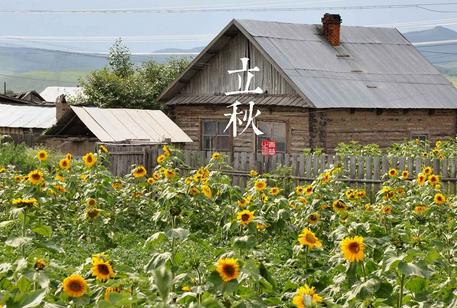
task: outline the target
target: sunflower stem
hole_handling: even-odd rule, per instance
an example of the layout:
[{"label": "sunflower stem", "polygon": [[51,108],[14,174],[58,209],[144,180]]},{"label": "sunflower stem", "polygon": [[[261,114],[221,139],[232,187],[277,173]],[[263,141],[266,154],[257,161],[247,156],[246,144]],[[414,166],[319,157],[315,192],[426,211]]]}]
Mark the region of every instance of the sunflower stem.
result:
[{"label": "sunflower stem", "polygon": [[[23,218],[22,227],[22,231],[21,233],[23,238],[25,238],[26,232],[26,228],[27,210],[25,206],[23,209]],[[25,258],[25,244],[22,244],[21,248],[22,256],[23,257]]]},{"label": "sunflower stem", "polygon": [[365,265],[363,261],[359,262],[361,263],[362,270],[364,279],[363,278],[364,283],[367,279],[367,277]]},{"label": "sunflower stem", "polygon": [[397,307],[401,307],[402,303],[403,295],[404,284],[405,276],[403,273],[401,277],[400,288],[398,302],[398,303]]}]

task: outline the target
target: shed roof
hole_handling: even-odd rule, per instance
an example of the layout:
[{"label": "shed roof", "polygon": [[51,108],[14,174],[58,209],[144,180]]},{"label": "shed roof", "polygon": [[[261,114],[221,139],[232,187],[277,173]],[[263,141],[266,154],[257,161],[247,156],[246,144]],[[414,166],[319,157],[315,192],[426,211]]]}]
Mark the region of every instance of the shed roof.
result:
[{"label": "shed roof", "polygon": [[71,106],[71,110],[98,139],[103,142],[118,142],[128,140],[149,140],[149,142],[160,143],[169,137],[173,143],[189,142],[193,142],[179,127],[160,110],[119,109],[115,109],[91,107],[83,107]]},{"label": "shed roof", "polygon": [[430,63],[418,51],[397,29],[389,28],[359,27],[341,26],[341,45],[336,47],[330,45],[322,35],[320,25],[313,25],[247,20],[233,20],[202,52],[182,75],[162,93],[159,99],[167,101],[177,94],[189,79],[204,67],[214,53],[219,51],[235,33],[242,32],[251,42],[272,64],[284,77],[303,99],[302,107],[333,108],[433,108],[453,109],[457,108],[457,89]]},{"label": "shed roof", "polygon": [[39,128],[44,129],[49,128],[56,123],[56,111],[55,107],[49,106],[19,105],[21,104],[0,104],[0,127],[21,128]]},{"label": "shed roof", "polygon": [[40,94],[46,101],[51,102],[56,102],[57,97],[58,97],[63,94],[68,97],[75,97],[83,94],[83,89],[80,87],[67,87],[53,86],[49,86],[44,89]]}]

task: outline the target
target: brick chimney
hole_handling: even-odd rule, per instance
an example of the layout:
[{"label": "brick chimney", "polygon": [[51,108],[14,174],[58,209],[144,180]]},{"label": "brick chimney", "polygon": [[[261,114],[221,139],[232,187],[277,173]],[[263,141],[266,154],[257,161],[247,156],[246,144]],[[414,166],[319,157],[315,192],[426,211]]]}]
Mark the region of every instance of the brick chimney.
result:
[{"label": "brick chimney", "polygon": [[57,121],[59,121],[65,113],[71,109],[69,105],[66,101],[65,96],[63,93],[62,95],[58,96],[56,100],[55,107],[56,105],[56,117]]},{"label": "brick chimney", "polygon": [[340,44],[340,29],[342,21],[341,16],[338,14],[332,14],[326,13],[321,20],[322,20],[322,25],[323,35],[332,46],[339,46]]}]

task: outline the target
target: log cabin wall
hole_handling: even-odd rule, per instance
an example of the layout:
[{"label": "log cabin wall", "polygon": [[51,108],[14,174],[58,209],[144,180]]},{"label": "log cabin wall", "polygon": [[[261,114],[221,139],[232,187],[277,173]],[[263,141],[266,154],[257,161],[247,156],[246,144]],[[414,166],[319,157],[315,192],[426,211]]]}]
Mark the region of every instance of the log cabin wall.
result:
[{"label": "log cabin wall", "polygon": [[250,60],[249,67],[259,67],[260,71],[254,73],[254,77],[251,83],[251,89],[259,87],[270,94],[288,94],[297,95],[296,92],[273,66],[260,53],[243,35],[239,33],[227,43],[225,47],[205,64],[205,68],[194,76],[185,87],[181,90],[181,94],[192,95],[219,95],[229,91],[234,91],[238,89],[238,79],[236,74],[229,75],[227,70],[234,70],[243,68],[240,59],[247,56]]},{"label": "log cabin wall", "polygon": [[[256,119],[257,121],[276,122],[282,122],[286,123],[286,131],[287,153],[303,153],[304,149],[310,147],[308,110],[301,108],[270,106],[256,106],[261,110],[262,114]],[[194,142],[185,145],[183,149],[190,150],[201,150],[201,126],[202,120],[217,120],[215,119],[228,120],[223,114],[228,112],[226,106],[196,105],[188,106],[173,106],[171,117],[175,122]],[[255,148],[255,135],[252,128],[248,128],[243,134],[238,136],[232,140],[232,150],[235,152],[253,152]]]},{"label": "log cabin wall", "polygon": [[363,109],[339,109],[337,110],[316,110],[325,114],[325,126],[322,122],[318,129],[325,137],[325,143],[320,142],[316,142],[316,146],[324,147],[328,152],[332,153],[339,142],[344,142],[357,141],[363,144],[375,143],[382,147],[387,147],[394,143],[406,141],[419,135],[425,135],[431,142],[451,136],[457,133],[456,129],[457,125],[455,110],[438,110],[434,109],[426,110],[422,109],[418,110],[394,109],[373,110]]}]

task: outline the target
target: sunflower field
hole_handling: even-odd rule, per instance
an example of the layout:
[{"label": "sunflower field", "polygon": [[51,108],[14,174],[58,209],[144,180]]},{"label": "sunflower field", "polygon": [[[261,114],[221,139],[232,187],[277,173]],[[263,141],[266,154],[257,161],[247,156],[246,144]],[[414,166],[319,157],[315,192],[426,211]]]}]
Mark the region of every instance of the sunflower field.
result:
[{"label": "sunflower field", "polygon": [[0,305],[6,307],[320,307],[457,307],[457,222],[456,198],[441,191],[440,178],[427,166],[413,179],[407,170],[389,169],[381,189],[371,201],[362,187],[353,187],[339,180],[340,168],[334,167],[322,173],[311,183],[298,183],[252,170],[245,190],[232,185],[232,178],[221,171],[228,168],[222,154],[214,153],[208,163],[195,170],[188,170],[177,152],[165,146],[154,170],[150,173],[142,166],[133,166],[131,173],[123,177],[113,177],[105,166],[110,154],[103,146],[95,153],[87,153],[80,161],[69,154],[51,160],[47,150],[35,151],[34,170],[25,170],[13,165],[0,165],[0,234],[2,238],[0,259]]}]

